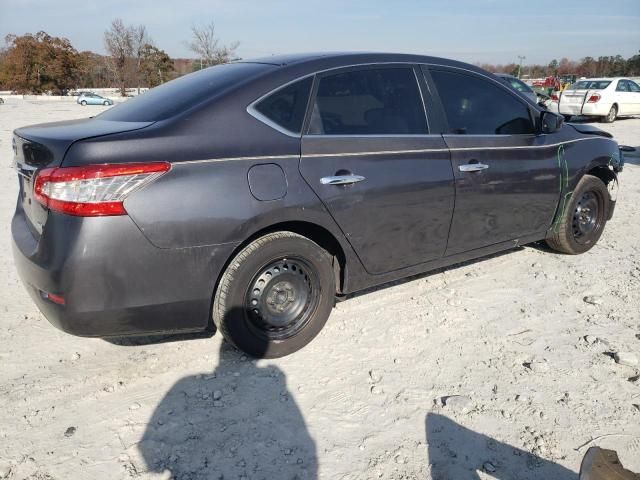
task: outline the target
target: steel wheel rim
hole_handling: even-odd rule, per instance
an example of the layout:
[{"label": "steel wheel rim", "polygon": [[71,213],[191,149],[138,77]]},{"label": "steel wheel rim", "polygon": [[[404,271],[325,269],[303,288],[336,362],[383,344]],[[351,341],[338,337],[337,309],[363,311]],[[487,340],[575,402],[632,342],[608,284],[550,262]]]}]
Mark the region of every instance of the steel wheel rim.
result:
[{"label": "steel wheel rim", "polygon": [[576,242],[582,244],[590,243],[594,233],[598,231],[601,225],[601,200],[595,192],[588,191],[583,193],[576,204],[573,214],[572,221],[572,225],[573,235]]},{"label": "steel wheel rim", "polygon": [[245,297],[245,309],[248,322],[251,328],[259,335],[269,340],[281,340],[292,337],[302,330],[311,320],[319,302],[320,294],[320,286],[316,270],[310,263],[300,258],[287,257],[271,261],[261,268],[249,284]]}]

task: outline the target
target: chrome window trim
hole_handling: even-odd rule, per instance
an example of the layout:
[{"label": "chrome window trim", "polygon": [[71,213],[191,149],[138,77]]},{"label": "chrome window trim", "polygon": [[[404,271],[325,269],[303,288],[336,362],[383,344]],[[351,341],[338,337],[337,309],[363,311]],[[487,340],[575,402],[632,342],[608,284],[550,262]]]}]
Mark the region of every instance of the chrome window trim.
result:
[{"label": "chrome window trim", "polygon": [[[281,126],[261,113],[256,109],[256,105],[269,96],[276,93],[292,84],[310,77],[314,77],[316,74],[315,72],[297,78],[279,86],[261,96],[249,104],[246,109],[247,113],[268,126],[292,138],[302,138],[302,126],[300,132],[294,132]],[[307,114],[309,98],[305,110],[305,118]],[[312,87],[309,94],[309,97],[312,93]]]},{"label": "chrome window trim", "polygon": [[[553,148],[572,143],[590,140],[602,140],[604,137],[593,136],[589,137],[568,140],[551,144],[524,146],[520,145],[514,146],[485,146],[442,148],[420,149],[388,150],[330,153],[318,153],[298,155],[299,154],[283,155],[232,157],[224,157],[220,158],[175,162],[171,165],[177,167],[181,165],[202,164],[226,161],[252,161],[279,160],[305,158],[352,156],[394,155],[399,154],[426,153],[456,151],[495,150],[545,149],[546,148]],[[499,137],[503,136],[495,135]]]},{"label": "chrome window trim", "polygon": [[[336,70],[358,67],[374,66],[379,65],[405,65],[413,70],[415,75],[417,75],[414,67],[422,64],[418,62],[394,61],[392,62],[372,62],[343,65],[316,71],[312,73],[300,76],[281,85],[269,91],[250,103],[246,108],[247,113],[263,123],[281,133],[293,138],[302,138],[302,132],[293,132],[277,124],[256,110],[255,106],[261,101],[272,94],[296,82],[304,79],[308,77],[312,77]],[[423,103],[427,125],[429,129],[428,121],[428,117],[426,113],[426,106],[424,106],[424,100],[420,87],[419,80],[416,76],[416,79]],[[309,107],[308,105],[306,114],[308,114]],[[313,94],[313,88],[309,95]],[[378,135],[369,135],[373,137]]]},{"label": "chrome window trim", "polygon": [[[512,88],[508,88],[504,83],[479,72],[474,71],[463,67],[427,63],[425,64],[428,68],[432,66],[437,67],[461,70],[475,76],[483,77],[492,83],[497,85],[514,98],[522,103],[529,111],[530,121],[536,130],[536,120],[532,115],[532,106],[535,106],[534,111],[540,113],[542,112],[541,107],[524,95],[518,95]],[[537,135],[534,133],[532,134],[526,133],[524,134],[509,134],[501,135],[494,134],[492,135],[502,137],[507,136],[524,136]],[[489,136],[493,134],[478,134],[478,136],[483,135]],[[442,101],[439,91],[438,95]],[[448,133],[447,135],[457,135]]]}]

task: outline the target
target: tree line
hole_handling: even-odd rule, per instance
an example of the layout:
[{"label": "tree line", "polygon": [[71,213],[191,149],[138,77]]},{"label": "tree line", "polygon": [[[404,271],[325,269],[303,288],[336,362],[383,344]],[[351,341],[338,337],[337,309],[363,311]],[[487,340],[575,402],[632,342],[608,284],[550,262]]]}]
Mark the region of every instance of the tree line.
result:
[{"label": "tree line", "polygon": [[117,87],[122,96],[127,95],[127,88],[153,87],[191,71],[234,60],[238,42],[225,45],[218,39],[213,22],[203,26],[192,26],[192,39],[184,44],[197,55],[198,59],[173,59],[153,41],[144,25],[127,25],[120,19],[115,19],[104,33],[105,56],[89,51],[77,51],[68,39],[51,36],[42,30],[34,34],[28,33],[20,36],[12,34],[5,36],[5,47],[0,49],[0,90],[8,90],[22,94],[28,93],[37,94],[45,93],[63,95],[77,88],[102,88]]},{"label": "tree line", "polygon": [[[9,90],[19,93],[40,93],[63,94],[77,88],[96,88],[117,87],[123,97],[127,94],[127,87],[153,87],[189,72],[236,59],[237,41],[225,46],[217,36],[214,23],[192,27],[190,40],[184,44],[196,55],[196,59],[173,59],[153,41],[144,25],[127,25],[120,19],[115,19],[104,33],[105,56],[89,51],[78,52],[67,38],[52,37],[44,31],[20,36],[10,34],[5,37],[6,46],[0,49],[0,90]],[[640,52],[626,59],[619,55],[614,56],[584,57],[579,62],[563,58],[559,61],[554,59],[547,65],[527,65],[521,67],[515,63],[499,65],[486,63],[477,65],[487,70],[534,78],[571,74],[581,77],[640,76]]]},{"label": "tree line", "polygon": [[501,64],[491,64],[483,63],[477,65],[491,72],[508,73],[515,76],[526,76],[530,78],[538,78],[562,75],[576,75],[581,78],[626,76],[633,77],[640,76],[640,50],[637,54],[625,59],[621,55],[592,57],[588,56],[583,58],[579,61],[573,61],[563,57],[560,61],[554,59],[547,65],[534,64],[520,67],[517,63]]}]

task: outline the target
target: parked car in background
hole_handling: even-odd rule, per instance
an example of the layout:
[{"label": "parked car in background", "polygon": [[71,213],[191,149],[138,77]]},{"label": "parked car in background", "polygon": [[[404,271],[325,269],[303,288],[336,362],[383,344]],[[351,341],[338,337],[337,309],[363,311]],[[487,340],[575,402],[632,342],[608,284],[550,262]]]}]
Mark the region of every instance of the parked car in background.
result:
[{"label": "parked car in background", "polygon": [[545,111],[481,68],[459,62],[427,56],[371,53],[279,56],[214,66],[171,81],[89,119],[17,128],[12,139],[20,189],[12,226],[14,256],[19,274],[36,304],[53,324],[67,332],[83,336],[110,336],[208,330],[214,324],[229,342],[256,357],[280,357],[303,347],[319,333],[333,309],[335,297],[543,239],[552,249],[569,254],[584,253],[595,245],[614,211],[617,174],[622,168],[621,153],[612,136],[589,125],[565,125],[561,116]]},{"label": "parked car in background", "polygon": [[75,96],[77,97],[83,95],[93,94],[93,92],[89,91],[72,91],[68,94],[71,96]]},{"label": "parked car in background", "polygon": [[538,95],[533,91],[534,90],[521,80],[511,75],[503,73],[496,73],[495,75],[508,85],[532,100],[533,102],[538,103],[539,101]]},{"label": "parked car in background", "polygon": [[617,117],[633,115],[640,115],[640,86],[632,80],[624,78],[602,78],[600,79],[587,79],[578,81],[568,87],[562,92],[556,95],[558,102],[558,112],[564,116],[567,121],[574,115],[594,116],[600,117],[603,122],[611,124]]},{"label": "parked car in background", "polygon": [[79,96],[76,101],[80,104],[84,106],[89,105],[113,105],[114,103],[112,100],[93,93],[86,93]]}]

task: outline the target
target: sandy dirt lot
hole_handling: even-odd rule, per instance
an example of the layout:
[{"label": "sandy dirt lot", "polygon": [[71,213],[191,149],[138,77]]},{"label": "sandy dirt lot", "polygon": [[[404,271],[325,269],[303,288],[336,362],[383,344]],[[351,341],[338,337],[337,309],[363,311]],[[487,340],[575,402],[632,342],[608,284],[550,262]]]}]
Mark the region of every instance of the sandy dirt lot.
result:
[{"label": "sandy dirt lot", "polygon": [[[153,338],[114,342],[73,337],[53,329],[30,301],[17,276],[11,257],[10,223],[17,193],[17,178],[11,167],[11,131],[21,125],[89,116],[103,109],[72,104],[14,101],[0,107],[0,479],[314,479],[461,479],[465,478],[576,479],[580,460],[589,444],[617,449],[625,466],[640,472],[640,368],[615,363],[613,352],[630,352],[640,358],[640,156],[629,156],[623,173],[616,212],[598,245],[583,256],[565,256],[530,246],[372,291],[338,304],[321,336],[300,352],[279,360],[253,361],[222,344],[220,336],[163,342]],[[606,126],[622,144],[640,146],[640,119],[628,119]]]}]

